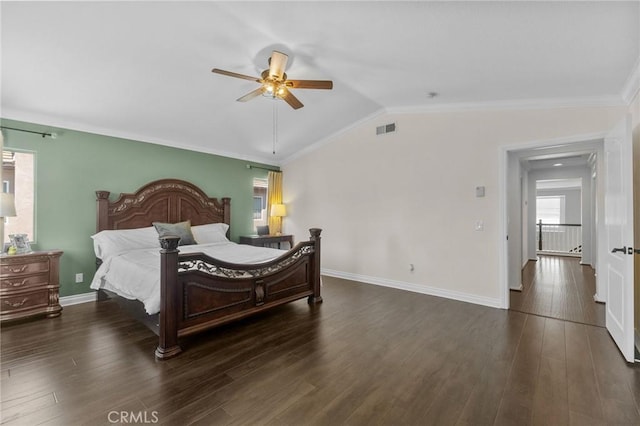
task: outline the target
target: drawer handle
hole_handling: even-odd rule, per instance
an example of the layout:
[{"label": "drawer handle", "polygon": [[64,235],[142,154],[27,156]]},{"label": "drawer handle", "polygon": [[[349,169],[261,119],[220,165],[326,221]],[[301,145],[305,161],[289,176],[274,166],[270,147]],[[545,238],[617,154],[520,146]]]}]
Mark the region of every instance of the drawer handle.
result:
[{"label": "drawer handle", "polygon": [[16,282],[6,281],[7,286],[12,287],[19,287],[25,285],[26,281],[27,283],[27,277],[20,282]]},{"label": "drawer handle", "polygon": [[27,269],[29,265],[27,263],[20,268],[13,268],[9,266],[8,268],[11,273],[19,273],[23,272]]},{"label": "drawer handle", "polygon": [[15,308],[22,306],[27,302],[28,298],[24,298],[22,301],[13,303],[7,300],[6,299],[5,304],[9,305],[10,307]]}]

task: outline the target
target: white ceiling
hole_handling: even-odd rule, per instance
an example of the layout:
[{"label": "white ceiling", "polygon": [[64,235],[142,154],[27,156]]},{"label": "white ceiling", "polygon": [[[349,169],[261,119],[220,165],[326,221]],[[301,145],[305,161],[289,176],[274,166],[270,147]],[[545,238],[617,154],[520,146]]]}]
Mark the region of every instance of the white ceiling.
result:
[{"label": "white ceiling", "polygon": [[[638,66],[640,47],[640,2],[525,2],[160,2],[4,2],[0,3],[2,63],[2,117],[182,147],[278,165],[302,150],[379,113],[482,106],[622,104],[624,90]],[[257,87],[257,83],[210,73],[213,67],[256,76],[267,67],[267,58],[274,47],[290,55],[287,74],[294,79],[333,79],[334,90],[294,90],[306,107],[296,111],[278,100],[278,136],[276,152],[273,156],[273,101],[260,97],[243,104],[234,100]],[[435,99],[427,96],[431,91],[440,93]]]}]

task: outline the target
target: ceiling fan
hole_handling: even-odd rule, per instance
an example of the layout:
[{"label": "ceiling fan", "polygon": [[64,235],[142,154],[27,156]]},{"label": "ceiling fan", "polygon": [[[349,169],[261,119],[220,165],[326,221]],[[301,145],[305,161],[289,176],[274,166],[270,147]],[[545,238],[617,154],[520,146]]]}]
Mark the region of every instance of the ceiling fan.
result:
[{"label": "ceiling fan", "polygon": [[269,68],[263,71],[259,78],[219,69],[215,68],[211,71],[215,73],[257,82],[261,84],[260,87],[237,99],[237,101],[244,102],[248,101],[260,95],[284,100],[294,109],[298,109],[304,106],[291,92],[290,89],[332,89],[334,83],[329,80],[288,80],[285,71],[288,55],[274,50],[269,60]]}]

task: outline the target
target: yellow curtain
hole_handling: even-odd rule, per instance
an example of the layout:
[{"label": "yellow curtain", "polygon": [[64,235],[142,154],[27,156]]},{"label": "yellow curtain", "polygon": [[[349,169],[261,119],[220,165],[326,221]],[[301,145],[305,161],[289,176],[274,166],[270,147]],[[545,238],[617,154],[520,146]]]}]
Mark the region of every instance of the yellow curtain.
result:
[{"label": "yellow curtain", "polygon": [[267,207],[267,214],[269,229],[271,234],[277,234],[282,232],[282,217],[271,217],[271,206],[274,204],[282,204],[282,172],[270,171],[268,173],[268,184]]}]

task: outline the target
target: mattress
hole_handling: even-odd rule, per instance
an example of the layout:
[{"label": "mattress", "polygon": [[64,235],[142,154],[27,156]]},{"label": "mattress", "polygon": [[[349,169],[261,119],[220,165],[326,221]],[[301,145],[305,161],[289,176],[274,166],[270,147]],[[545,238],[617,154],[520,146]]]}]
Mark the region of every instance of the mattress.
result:
[{"label": "mattress", "polygon": [[[96,272],[90,287],[95,290],[102,289],[108,290],[128,299],[141,301],[147,313],[152,315],[160,312],[160,248],[146,248],[123,252],[105,259]],[[282,255],[284,251],[277,249],[244,245],[227,241],[215,243],[183,246],[178,247],[181,253],[197,253],[201,252],[216,259],[232,263],[247,264],[258,264],[270,261]]]}]

